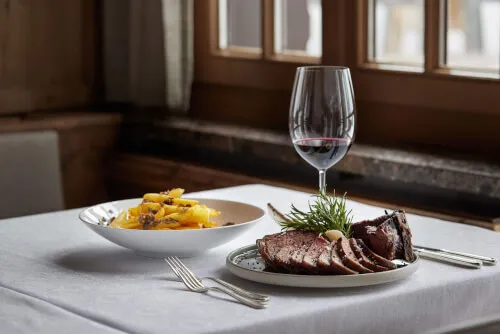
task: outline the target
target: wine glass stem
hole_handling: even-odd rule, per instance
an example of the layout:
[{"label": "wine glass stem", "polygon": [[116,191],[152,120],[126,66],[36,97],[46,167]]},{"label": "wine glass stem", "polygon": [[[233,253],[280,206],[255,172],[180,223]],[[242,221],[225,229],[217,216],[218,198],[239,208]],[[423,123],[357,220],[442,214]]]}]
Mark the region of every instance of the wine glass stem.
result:
[{"label": "wine glass stem", "polygon": [[326,170],[324,169],[319,169],[319,189],[321,192],[324,188],[325,190],[326,182]]}]

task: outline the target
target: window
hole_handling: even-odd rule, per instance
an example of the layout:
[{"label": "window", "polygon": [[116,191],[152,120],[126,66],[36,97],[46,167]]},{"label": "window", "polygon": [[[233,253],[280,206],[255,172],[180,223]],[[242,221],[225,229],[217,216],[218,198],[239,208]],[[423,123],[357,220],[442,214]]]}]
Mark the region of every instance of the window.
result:
[{"label": "window", "polygon": [[402,0],[398,1],[386,0],[375,0],[371,2],[370,15],[370,22],[369,59],[375,62],[381,63],[414,65],[423,68],[424,62],[424,0]]},{"label": "window", "polygon": [[322,13],[320,0],[275,0],[274,5],[274,52],[284,54],[317,57],[321,57],[322,53]]},{"label": "window", "polygon": [[261,1],[223,0],[219,0],[218,9],[218,25],[219,34],[218,45],[221,50],[238,50],[250,53],[259,53],[261,50]]},{"label": "window", "polygon": [[[205,115],[212,108],[227,108],[222,119],[239,114],[239,120],[268,127],[282,128],[286,121],[289,99],[296,67],[309,64],[342,65],[351,68],[361,127],[378,125],[381,129],[392,121],[409,123],[386,136],[392,140],[455,146],[459,149],[468,145],[472,147],[497,140],[496,131],[490,126],[493,120],[500,121],[500,14],[500,0],[241,0],[206,0],[195,2],[195,53],[195,82],[208,92],[204,96],[214,104],[199,111]],[[487,137],[481,142],[456,140],[460,136],[471,137],[471,122],[484,130],[473,135]],[[221,90],[221,99],[225,98],[222,88],[231,90],[231,107],[213,97],[213,90]],[[381,131],[361,130],[368,134],[365,138],[374,139],[381,135]],[[423,130],[412,128],[415,123],[426,124]],[[440,122],[429,122],[429,117],[435,117]]]},{"label": "window", "polygon": [[496,73],[500,73],[500,0],[473,1],[451,0],[447,0],[446,35],[446,53],[445,64],[451,68]]}]

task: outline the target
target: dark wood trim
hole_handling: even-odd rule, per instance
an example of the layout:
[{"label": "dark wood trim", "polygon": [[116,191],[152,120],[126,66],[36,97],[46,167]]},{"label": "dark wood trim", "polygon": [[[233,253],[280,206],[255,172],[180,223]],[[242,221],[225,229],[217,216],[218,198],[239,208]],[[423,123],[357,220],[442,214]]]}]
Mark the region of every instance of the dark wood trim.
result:
[{"label": "dark wood trim", "polygon": [[432,72],[440,68],[443,63],[441,62],[445,40],[442,39],[443,24],[442,20],[445,16],[443,12],[443,0],[425,0],[425,6],[424,10],[425,16],[425,36],[424,41],[425,45],[424,49],[425,65],[425,72]]},{"label": "dark wood trim", "polygon": [[274,0],[261,0],[261,4],[262,30],[262,45],[263,47],[262,52],[264,58],[271,59],[275,55],[274,44],[275,25],[274,18]]}]

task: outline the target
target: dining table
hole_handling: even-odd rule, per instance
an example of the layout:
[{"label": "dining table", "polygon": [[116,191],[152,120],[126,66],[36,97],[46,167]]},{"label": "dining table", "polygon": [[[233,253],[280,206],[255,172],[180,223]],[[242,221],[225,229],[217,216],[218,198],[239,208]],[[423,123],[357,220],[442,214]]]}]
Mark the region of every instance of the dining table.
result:
[{"label": "dining table", "polygon": [[[261,284],[234,276],[226,267],[226,256],[234,249],[253,244],[264,235],[279,232],[280,228],[268,214],[249,231],[230,242],[197,256],[181,259],[196,275],[220,278],[245,289],[271,296],[266,309],[253,309],[237,303],[221,294],[190,292],[177,278],[162,258],[145,257],[107,241],[89,229],[78,218],[79,209],[68,210],[0,220],[0,333],[274,333],[424,333],[500,314],[500,266],[484,266],[480,269],[465,268],[421,257],[418,270],[408,278],[387,284],[346,288],[303,288]],[[483,228],[407,213],[407,219],[412,231],[414,244],[448,249],[500,258],[500,233]],[[200,198],[225,199],[248,203],[265,209],[268,202],[282,212],[289,212],[291,204],[305,209],[313,194],[270,185],[250,184],[188,194]],[[394,208],[378,207],[348,200],[347,205],[352,211],[354,221],[375,218]]]}]

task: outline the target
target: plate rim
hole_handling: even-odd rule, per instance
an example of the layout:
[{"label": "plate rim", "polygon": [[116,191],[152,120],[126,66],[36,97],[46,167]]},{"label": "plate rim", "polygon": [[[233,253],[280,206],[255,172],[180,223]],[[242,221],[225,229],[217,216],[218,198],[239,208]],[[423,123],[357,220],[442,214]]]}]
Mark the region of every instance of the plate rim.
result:
[{"label": "plate rim", "polygon": [[[382,272],[347,275],[303,275],[283,273],[279,273],[259,271],[246,268],[239,266],[232,261],[236,255],[240,254],[243,252],[257,249],[257,245],[250,245],[244,246],[230,252],[226,257],[226,265],[230,271],[233,274],[244,279],[265,284],[295,287],[332,288],[340,288],[355,287],[375,285],[384,284],[404,279],[412,275],[418,268],[420,264],[420,259],[417,253],[415,256],[415,260],[408,266],[387,271]],[[305,281],[312,280],[322,281],[322,283],[333,283],[334,278],[340,278],[344,279],[360,277],[366,278],[374,275],[378,278],[383,278],[387,276],[394,276],[394,273],[401,273],[410,270],[410,268],[414,271],[407,276],[403,277],[397,277],[393,279],[388,279],[382,282],[347,285],[323,285],[313,286],[309,284],[303,285],[289,284],[285,284],[278,282],[273,283],[256,280],[238,275],[231,269],[239,270],[250,273],[253,275],[261,275],[268,278],[281,278],[285,277],[291,279],[296,279]]]}]

